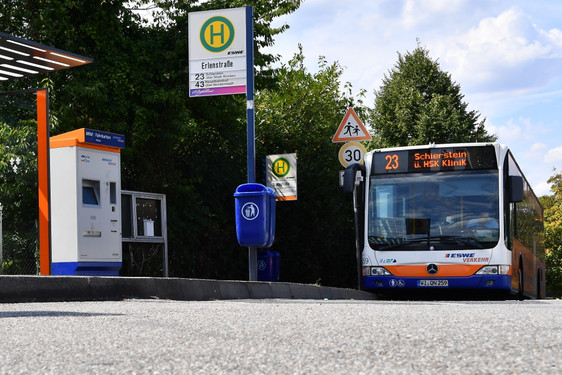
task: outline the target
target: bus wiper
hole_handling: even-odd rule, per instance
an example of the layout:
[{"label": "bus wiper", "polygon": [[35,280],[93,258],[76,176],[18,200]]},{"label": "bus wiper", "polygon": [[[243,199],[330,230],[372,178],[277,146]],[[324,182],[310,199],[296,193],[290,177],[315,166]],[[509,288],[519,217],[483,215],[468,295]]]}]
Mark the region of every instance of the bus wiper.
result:
[{"label": "bus wiper", "polygon": [[387,250],[407,246],[410,244],[426,242],[430,243],[429,242],[431,241],[432,237],[423,237],[425,238],[421,238],[409,239],[403,242],[398,243],[386,246],[379,248],[379,250]]},{"label": "bus wiper", "polygon": [[447,242],[452,241],[459,242],[465,245],[478,248],[484,248],[479,242],[467,237],[457,236],[437,235],[439,236],[429,236],[420,238],[410,239],[404,242],[394,244],[386,246],[379,248],[379,250],[388,250],[407,246],[410,244],[418,244],[422,243],[427,242],[428,246],[433,242],[441,242],[439,241]]},{"label": "bus wiper", "polygon": [[458,236],[435,236],[442,238],[440,239],[456,241],[461,243],[479,248],[483,248],[482,244],[470,237]]}]

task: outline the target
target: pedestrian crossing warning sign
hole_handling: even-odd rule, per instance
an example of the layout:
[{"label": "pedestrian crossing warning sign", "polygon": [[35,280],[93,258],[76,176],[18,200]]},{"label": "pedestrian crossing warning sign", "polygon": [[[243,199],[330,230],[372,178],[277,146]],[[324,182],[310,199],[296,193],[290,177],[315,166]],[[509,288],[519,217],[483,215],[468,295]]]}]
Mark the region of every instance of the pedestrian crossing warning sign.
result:
[{"label": "pedestrian crossing warning sign", "polygon": [[370,140],[371,136],[353,109],[349,108],[338,128],[332,140],[333,143],[340,142],[359,141],[363,141]]}]

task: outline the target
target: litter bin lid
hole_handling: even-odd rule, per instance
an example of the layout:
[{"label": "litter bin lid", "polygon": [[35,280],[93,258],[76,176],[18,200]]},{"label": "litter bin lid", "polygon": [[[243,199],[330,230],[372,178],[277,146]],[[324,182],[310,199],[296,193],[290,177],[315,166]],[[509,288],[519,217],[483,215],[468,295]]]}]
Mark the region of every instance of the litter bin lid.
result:
[{"label": "litter bin lid", "polygon": [[255,183],[247,183],[238,186],[234,195],[235,197],[244,196],[264,196],[262,195],[276,196],[274,190],[261,184]]}]

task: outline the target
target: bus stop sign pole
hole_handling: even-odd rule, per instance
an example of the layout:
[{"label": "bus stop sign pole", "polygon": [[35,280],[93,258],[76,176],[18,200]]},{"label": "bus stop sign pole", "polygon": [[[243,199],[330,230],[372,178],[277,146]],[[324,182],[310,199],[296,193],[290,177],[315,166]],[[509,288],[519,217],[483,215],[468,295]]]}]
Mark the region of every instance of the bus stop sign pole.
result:
[{"label": "bus stop sign pole", "polygon": [[[189,13],[189,68],[190,72],[189,85],[189,97],[195,97],[217,95],[239,94],[246,93],[247,125],[247,183],[255,183],[255,135],[254,74],[253,9],[250,5],[245,7]],[[249,247],[249,276],[251,282],[257,280],[257,247]],[[245,49],[245,69],[240,69],[244,64],[243,60],[229,55],[231,47],[238,53]],[[217,82],[212,78],[213,74],[206,73],[212,73],[222,76],[228,82]],[[242,33],[236,33],[234,24],[240,30],[245,30],[245,41]],[[245,81],[245,87],[239,83]],[[235,35],[241,35],[238,40]]]},{"label": "bus stop sign pole", "polygon": [[[254,183],[256,179],[255,170],[255,121],[254,88],[254,60],[253,37],[253,8],[249,6],[245,7],[246,13],[246,61],[247,65],[246,84],[247,114],[247,177],[248,183]],[[249,275],[249,281],[257,281],[257,247],[248,247]]]}]

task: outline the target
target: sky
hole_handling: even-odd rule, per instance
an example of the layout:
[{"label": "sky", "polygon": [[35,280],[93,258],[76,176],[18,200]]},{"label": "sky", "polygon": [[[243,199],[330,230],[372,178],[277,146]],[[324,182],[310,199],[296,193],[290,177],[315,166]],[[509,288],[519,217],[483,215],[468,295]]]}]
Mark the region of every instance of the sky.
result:
[{"label": "sky", "polygon": [[[311,72],[318,70],[318,58],[323,55],[329,63],[338,61],[344,68],[342,82],[350,82],[356,95],[361,88],[367,90],[366,106],[374,108],[374,91],[380,88],[383,78],[396,64],[398,55],[413,51],[419,42],[460,87],[469,110],[475,110],[484,118],[487,132],[498,136],[498,142],[509,147],[537,196],[552,194],[547,180],[562,168],[562,2],[550,0],[305,0],[295,13],[278,18],[272,25],[288,24],[291,28],[275,38],[275,45],[266,52],[281,55],[281,62],[287,62],[298,50],[298,44],[302,45],[307,67]],[[335,133],[339,124],[333,124]]]}]

